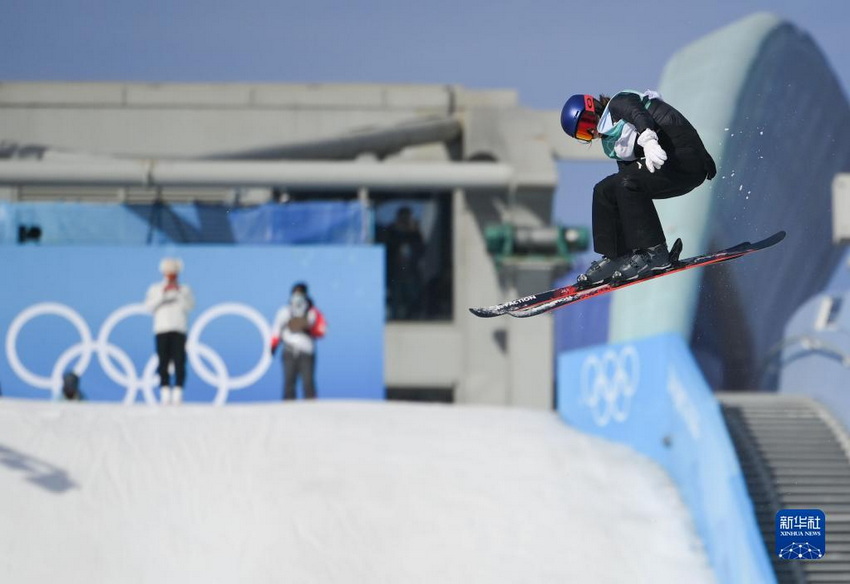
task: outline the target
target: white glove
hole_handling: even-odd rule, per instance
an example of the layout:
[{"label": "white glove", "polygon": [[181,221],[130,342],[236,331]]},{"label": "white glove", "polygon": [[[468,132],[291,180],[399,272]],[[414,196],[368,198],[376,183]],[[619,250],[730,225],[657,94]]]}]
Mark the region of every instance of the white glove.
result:
[{"label": "white glove", "polygon": [[638,136],[637,140],[637,144],[643,148],[645,156],[646,167],[652,174],[663,165],[667,158],[667,154],[659,144],[657,135],[653,130],[647,129]]}]

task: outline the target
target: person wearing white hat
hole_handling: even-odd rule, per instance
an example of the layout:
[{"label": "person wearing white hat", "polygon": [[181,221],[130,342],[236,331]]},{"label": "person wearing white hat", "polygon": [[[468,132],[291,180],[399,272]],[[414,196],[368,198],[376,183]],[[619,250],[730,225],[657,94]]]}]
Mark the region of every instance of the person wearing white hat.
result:
[{"label": "person wearing white hat", "polygon": [[[158,371],[160,382],[160,401],[164,404],[178,404],[182,402],[186,373],[186,353],[185,349],[188,326],[188,315],[196,303],[191,289],[188,285],[178,282],[178,276],[183,268],[181,260],[174,258],[164,258],[160,263],[160,271],[163,276],[163,280],[150,286],[146,295],[145,306],[153,315],[153,328],[157,355],[159,360]],[[174,383],[172,386],[168,367],[173,364],[174,370]]]}]

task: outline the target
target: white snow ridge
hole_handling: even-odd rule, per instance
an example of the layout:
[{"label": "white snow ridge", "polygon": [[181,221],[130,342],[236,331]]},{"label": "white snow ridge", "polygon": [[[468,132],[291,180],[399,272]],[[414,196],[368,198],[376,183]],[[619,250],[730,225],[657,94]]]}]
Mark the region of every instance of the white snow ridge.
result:
[{"label": "white snow ridge", "polygon": [[355,402],[324,402],[166,408],[0,400],[0,581],[36,583],[430,583],[714,583],[708,561],[678,492],[661,468],[627,448],[584,435],[564,425],[553,413],[496,408]]}]

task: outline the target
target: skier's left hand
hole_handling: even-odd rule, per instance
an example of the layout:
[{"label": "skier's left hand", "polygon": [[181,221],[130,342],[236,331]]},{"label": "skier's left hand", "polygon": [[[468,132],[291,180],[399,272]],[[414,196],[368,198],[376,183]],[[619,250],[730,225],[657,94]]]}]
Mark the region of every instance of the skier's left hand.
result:
[{"label": "skier's left hand", "polygon": [[659,144],[657,134],[652,130],[648,129],[641,133],[637,140],[638,145],[642,147],[644,151],[646,164],[648,170],[653,173],[663,165],[667,158],[667,154]]}]

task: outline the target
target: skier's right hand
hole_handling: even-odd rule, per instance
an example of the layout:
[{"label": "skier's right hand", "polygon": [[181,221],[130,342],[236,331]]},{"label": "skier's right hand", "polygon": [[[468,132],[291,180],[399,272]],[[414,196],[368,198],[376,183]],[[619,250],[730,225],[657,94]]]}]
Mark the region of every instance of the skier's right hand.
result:
[{"label": "skier's right hand", "polygon": [[637,140],[638,145],[642,147],[644,151],[646,164],[648,170],[653,173],[663,165],[667,158],[667,154],[658,142],[657,134],[653,131],[648,129],[641,133]]}]

